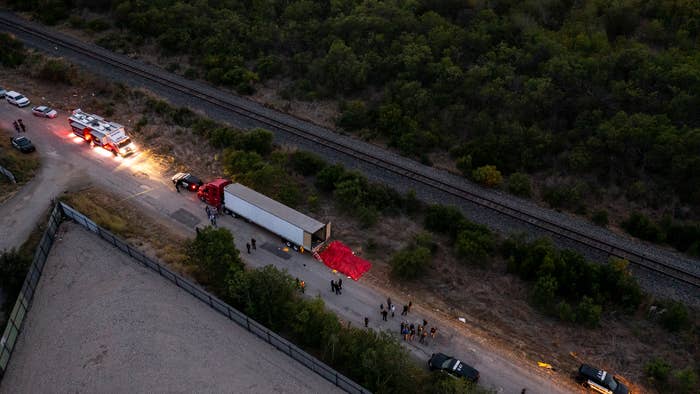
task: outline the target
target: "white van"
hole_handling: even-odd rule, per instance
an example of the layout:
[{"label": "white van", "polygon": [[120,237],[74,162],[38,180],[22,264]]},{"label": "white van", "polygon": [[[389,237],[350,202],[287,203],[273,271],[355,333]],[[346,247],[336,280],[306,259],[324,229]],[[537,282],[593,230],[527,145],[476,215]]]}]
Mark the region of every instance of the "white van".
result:
[{"label": "white van", "polygon": [[17,105],[19,107],[25,107],[29,105],[30,104],[30,100],[25,97],[21,94],[17,92],[13,91],[10,91],[6,93],[6,100],[11,104]]}]

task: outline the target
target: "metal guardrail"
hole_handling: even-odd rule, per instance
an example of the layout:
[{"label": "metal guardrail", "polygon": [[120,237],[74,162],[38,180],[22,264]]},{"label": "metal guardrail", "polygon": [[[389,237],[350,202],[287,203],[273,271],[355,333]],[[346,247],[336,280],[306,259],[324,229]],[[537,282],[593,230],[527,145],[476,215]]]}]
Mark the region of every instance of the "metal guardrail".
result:
[{"label": "metal guardrail", "polygon": [[12,172],[7,169],[3,168],[5,167],[0,166],[0,174],[2,174],[6,176],[11,182],[17,184],[16,179]]},{"label": "metal guardrail", "polygon": [[[11,331],[9,336],[11,345],[5,359],[5,334],[3,338],[2,358],[0,358],[0,379],[6,367],[32,296],[62,217],[69,218],[96,234],[137,261],[208,305],[213,309],[289,356],[348,393],[366,394],[371,392],[314,357],[290,342],[204,290],[198,286],[145,255],[65,203],[59,202],[54,209],[49,223],[49,227],[45,233],[30,270],[25,281],[25,285],[15,307],[19,311],[13,313],[7,330]],[[30,289],[25,296],[25,288]]]},{"label": "metal guardrail", "polygon": [[15,346],[25,317],[29,308],[44,267],[47,258],[63,218],[61,206],[56,204],[49,218],[48,225],[40,241],[22,287],[12,311],[3,334],[0,338],[0,378],[1,380],[7,368],[10,358]]}]

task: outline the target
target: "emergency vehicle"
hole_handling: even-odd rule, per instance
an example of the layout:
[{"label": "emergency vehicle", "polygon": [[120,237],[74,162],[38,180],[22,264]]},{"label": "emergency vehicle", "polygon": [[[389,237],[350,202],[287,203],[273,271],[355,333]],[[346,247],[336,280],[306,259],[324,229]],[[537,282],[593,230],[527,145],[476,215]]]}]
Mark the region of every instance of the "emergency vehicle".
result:
[{"label": "emergency vehicle", "polygon": [[82,138],[95,146],[99,146],[111,152],[116,156],[126,157],[136,151],[135,146],[127,134],[123,126],[117,123],[108,121],[97,115],[91,114],[84,112],[80,109],[75,109],[69,118],[69,122],[74,134]]}]

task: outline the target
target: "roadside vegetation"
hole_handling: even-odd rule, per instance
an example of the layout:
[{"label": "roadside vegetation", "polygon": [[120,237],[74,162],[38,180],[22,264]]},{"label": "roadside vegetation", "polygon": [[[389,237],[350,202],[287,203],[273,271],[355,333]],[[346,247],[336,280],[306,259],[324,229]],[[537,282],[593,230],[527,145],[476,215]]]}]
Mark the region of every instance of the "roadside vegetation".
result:
[{"label": "roadside vegetation", "polygon": [[51,211],[47,211],[43,216],[29,236],[20,247],[7,250],[0,250],[0,289],[6,297],[4,302],[0,307],[0,337],[4,333],[5,327],[18,297],[40,241],[46,228],[46,225]]},{"label": "roadside vegetation", "polygon": [[[16,9],[31,12],[44,23],[53,24],[64,21],[73,28],[84,29],[102,46],[129,54],[156,45],[168,69],[192,78],[201,78],[248,95],[267,81],[279,81],[279,97],[302,100],[333,99],[339,104],[338,127],[387,144],[405,154],[429,163],[434,153],[449,152],[453,163],[464,175],[490,187],[502,187],[518,195],[538,198],[553,208],[569,210],[596,220],[590,213],[605,210],[613,224],[621,223],[628,211],[641,210],[656,218],[667,216],[682,225],[698,226],[698,203],[700,199],[700,119],[697,114],[700,86],[697,40],[700,15],[693,1],[652,0],[536,2],[532,1],[399,2],[345,1],[323,3],[301,0],[240,6],[229,2],[200,3],[166,0],[157,3],[113,0],[95,2],[7,0]],[[697,247],[680,250],[697,254]],[[532,192],[520,187],[530,183]]]},{"label": "roadside vegetation", "polygon": [[[358,223],[366,234],[379,234],[384,223],[405,218],[415,223],[419,231],[398,235],[401,246],[388,246],[380,240],[368,240],[366,251],[375,250],[379,262],[386,261],[398,285],[416,289],[419,284],[446,278],[436,271],[445,264],[442,260],[455,260],[462,269],[458,274],[481,272],[505,273],[512,264],[512,278],[521,276],[517,269],[525,264],[540,268],[556,281],[540,280],[541,275],[523,277],[527,292],[519,297],[553,318],[570,317],[559,327],[574,327],[595,320],[578,316],[601,316],[599,328],[575,330],[583,335],[609,329],[611,324],[631,323],[642,330],[656,329],[645,324],[669,328],[669,343],[682,343],[677,348],[685,350],[672,355],[661,348],[653,357],[663,357],[675,371],[688,368],[688,349],[694,349],[697,343],[697,316],[684,306],[653,300],[644,295],[638,307],[628,309],[605,294],[585,293],[591,300],[583,305],[566,293],[566,275],[573,275],[591,267],[580,256],[555,249],[545,241],[526,242],[521,239],[503,240],[486,228],[467,221],[458,209],[440,206],[423,206],[411,192],[404,195],[370,182],[362,175],[325,162],[314,154],[286,149],[272,144],[270,133],[264,130],[245,132],[213,122],[185,108],[176,108],[141,91],[132,91],[122,86],[96,82],[68,67],[70,80],[59,83],[82,89],[86,87],[97,94],[83,103],[97,113],[112,117],[127,125],[131,119],[135,139],[145,146],[153,144],[153,151],[162,150],[168,164],[177,165],[183,144],[164,146],[159,138],[167,133],[166,140],[200,138],[203,142],[194,154],[196,160],[187,160],[188,166],[203,162],[212,175],[226,175],[301,210],[340,216],[346,224]],[[154,235],[169,234],[163,227],[142,228],[144,219],[138,211],[128,208],[128,204],[114,197],[99,197],[100,191],[90,189],[64,198],[97,222],[153,255],[173,265],[176,270],[191,275],[217,292],[231,290],[227,275],[211,276],[188,258],[187,250],[171,239],[149,240]],[[513,175],[501,179],[510,183],[513,176],[519,190],[528,190],[529,178]],[[94,198],[105,198],[99,207],[119,207],[112,211],[94,211]],[[260,293],[248,292],[231,303],[251,297],[247,302],[256,303]],[[626,268],[613,273],[623,283],[628,275]],[[652,305],[665,312],[646,315],[644,311]],[[595,291],[607,283],[603,277],[593,284]],[[539,303],[543,296],[554,293],[551,303]],[[125,108],[138,115],[124,120]],[[263,308],[256,305],[250,314],[265,313]],[[241,286],[249,286],[255,279],[241,279]],[[541,344],[528,344],[528,348],[538,351]],[[217,284],[211,282],[213,277],[227,280]],[[506,254],[509,242],[514,245],[510,255]],[[284,333],[296,342],[294,334]],[[307,349],[322,358],[314,348]],[[435,382],[434,387],[450,383]],[[140,226],[125,226],[136,222]],[[572,314],[566,313],[565,303]],[[229,241],[218,239],[225,245]]]}]

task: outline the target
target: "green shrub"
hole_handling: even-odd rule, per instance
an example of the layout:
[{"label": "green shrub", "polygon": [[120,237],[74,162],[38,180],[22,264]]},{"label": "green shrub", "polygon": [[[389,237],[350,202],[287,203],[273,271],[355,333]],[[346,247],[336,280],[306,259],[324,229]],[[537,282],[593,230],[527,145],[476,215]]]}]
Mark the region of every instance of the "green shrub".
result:
[{"label": "green shrub", "polygon": [[380,214],[376,208],[372,206],[360,206],[355,209],[355,214],[362,228],[369,228],[373,226],[378,222]]},{"label": "green shrub", "polygon": [[485,166],[479,167],[472,172],[472,178],[477,182],[485,186],[490,187],[495,187],[499,186],[502,182],[502,176],[499,170],[495,166],[491,165],[487,165]]},{"label": "green shrub", "polygon": [[322,190],[327,192],[331,192],[335,190],[335,186],[339,179],[345,174],[345,170],[343,166],[338,164],[334,164],[336,165],[327,166],[317,173],[315,185]]},{"label": "green shrub", "polygon": [[273,149],[273,133],[267,130],[259,128],[255,128],[245,133],[240,133],[235,143],[235,147],[240,150],[255,152],[263,156],[268,156]]},{"label": "green shrub", "polygon": [[465,176],[469,176],[471,175],[473,170],[472,163],[472,157],[471,155],[467,155],[461,157],[457,159],[455,164],[458,170]]},{"label": "green shrub", "polygon": [[369,112],[364,102],[360,100],[354,100],[341,104],[341,114],[337,121],[338,126],[346,130],[357,130],[369,125],[371,121]]},{"label": "green shrub", "polygon": [[0,49],[0,64],[6,67],[15,68],[22,64],[26,58],[26,51],[22,43],[13,36],[8,33],[0,32]]},{"label": "green shrub", "polygon": [[326,162],[318,156],[312,153],[304,151],[295,151],[290,156],[289,163],[294,171],[304,176],[310,176],[315,175],[326,167]]},{"label": "green shrub", "polygon": [[556,313],[559,319],[565,322],[572,323],[576,321],[576,316],[575,312],[569,303],[565,301],[560,301],[556,307]]},{"label": "green shrub", "polygon": [[672,392],[680,394],[686,394],[697,393],[698,387],[698,378],[697,373],[690,367],[685,368],[685,369],[674,372],[672,380],[671,387]]},{"label": "green shrub", "polygon": [[578,323],[590,328],[594,328],[598,326],[600,321],[600,317],[602,312],[602,307],[595,303],[593,299],[587,296],[584,296],[581,301],[578,305],[576,309],[576,320]]},{"label": "green shrub", "polygon": [[605,227],[608,225],[609,221],[608,216],[608,212],[604,210],[598,210],[593,213],[593,214],[591,218],[594,224],[599,225],[597,226]]},{"label": "green shrub", "polygon": [[690,325],[690,319],[687,308],[684,304],[676,301],[669,301],[665,307],[665,311],[661,316],[660,321],[663,327],[672,332],[676,332],[689,327]]},{"label": "green shrub", "polygon": [[655,359],[647,363],[644,370],[647,377],[651,384],[659,388],[666,384],[671,370],[671,366],[664,360],[659,358],[655,358]]},{"label": "green shrub", "polygon": [[207,227],[198,231],[196,237],[186,244],[187,263],[198,266],[200,276],[204,282],[208,284],[216,291],[222,291],[226,288],[228,278],[243,269],[243,264],[239,257],[239,253],[235,245],[233,235],[226,229],[220,228]]},{"label": "green shrub", "polygon": [[106,19],[102,18],[97,18],[99,19],[95,19],[88,21],[85,25],[85,27],[89,30],[93,32],[101,32],[106,30],[110,28],[111,26],[110,22]]},{"label": "green shrub", "polygon": [[228,148],[234,146],[238,137],[239,133],[238,131],[228,127],[218,127],[213,129],[208,130],[209,139],[212,145],[216,148]]},{"label": "green shrub", "polygon": [[427,247],[412,245],[399,251],[393,255],[390,262],[392,275],[398,278],[405,279],[416,279],[424,275],[430,266],[431,260],[431,252]]},{"label": "green shrub", "polygon": [[425,228],[431,231],[448,235],[455,237],[462,228],[462,223],[465,220],[461,211],[457,208],[452,206],[432,205],[427,209],[424,221]]},{"label": "green shrub", "polygon": [[68,63],[61,59],[48,59],[40,68],[38,76],[42,79],[52,82],[57,82],[71,84],[75,76],[75,72]]},{"label": "green shrub", "polygon": [[233,176],[237,174],[241,174],[257,170],[261,168],[265,165],[260,155],[254,152],[246,152],[238,150],[228,149],[224,152],[223,165],[226,172],[229,176]]},{"label": "green shrub", "polygon": [[483,266],[490,260],[490,254],[493,253],[495,240],[493,235],[489,232],[464,230],[459,233],[455,241],[455,247],[456,255],[460,258],[462,262]]},{"label": "green shrub", "polygon": [[524,173],[517,172],[510,175],[508,179],[508,191],[513,194],[518,196],[525,197],[531,197],[532,191],[531,181],[529,176]]},{"label": "green shrub", "polygon": [[[19,252],[15,249],[12,249],[1,252],[0,256],[0,287],[7,295],[15,295],[20,291],[29,267],[32,261],[32,256],[28,254]],[[10,300],[10,298],[8,297],[7,302],[15,302]]]},{"label": "green shrub", "polygon": [[544,310],[549,310],[554,305],[555,299],[559,285],[554,277],[549,275],[545,276],[540,276],[533,287],[532,292],[532,299],[533,303]]},{"label": "green shrub", "polygon": [[651,219],[643,214],[638,212],[633,212],[626,220],[621,223],[621,226],[630,234],[636,237],[653,242],[662,242],[666,239],[662,229],[658,225],[651,221]]}]

